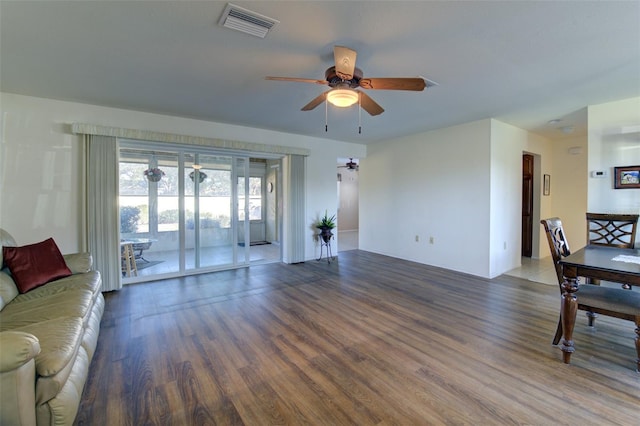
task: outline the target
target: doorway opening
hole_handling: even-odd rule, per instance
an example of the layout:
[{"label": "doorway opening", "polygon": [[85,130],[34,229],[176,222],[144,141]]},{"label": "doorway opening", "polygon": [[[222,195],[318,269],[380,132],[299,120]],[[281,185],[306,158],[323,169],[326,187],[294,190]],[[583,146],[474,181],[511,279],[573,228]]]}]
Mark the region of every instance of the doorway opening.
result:
[{"label": "doorway opening", "polygon": [[532,252],[533,217],[533,207],[534,157],[530,154],[524,154],[522,158],[522,224],[521,253],[522,257],[532,257]]},{"label": "doorway opening", "polygon": [[540,243],[540,230],[541,190],[541,157],[535,154],[523,152],[522,159],[522,204],[521,257],[539,259]]},{"label": "doorway opening", "polygon": [[348,158],[338,158],[337,175],[338,207],[337,215],[338,223],[338,251],[344,251],[358,249],[359,225],[359,183],[358,179],[359,175],[359,163],[358,159]]}]

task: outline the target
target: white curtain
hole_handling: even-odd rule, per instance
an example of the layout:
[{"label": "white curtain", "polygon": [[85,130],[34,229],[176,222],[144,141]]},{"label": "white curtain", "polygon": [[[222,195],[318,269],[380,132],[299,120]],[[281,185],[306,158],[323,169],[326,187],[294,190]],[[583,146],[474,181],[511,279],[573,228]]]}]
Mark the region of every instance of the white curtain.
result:
[{"label": "white curtain", "polygon": [[286,188],[285,205],[284,211],[287,219],[285,229],[286,252],[283,260],[287,263],[297,263],[305,261],[305,206],[306,202],[305,195],[305,157],[301,155],[287,155],[284,170],[284,183]]},{"label": "white curtain", "polygon": [[85,243],[94,260],[94,268],[101,273],[103,291],[119,290],[122,286],[122,281],[120,261],[118,196],[119,179],[118,172],[118,142],[116,138],[108,136],[84,135],[86,176],[85,198],[86,202],[85,217]]}]

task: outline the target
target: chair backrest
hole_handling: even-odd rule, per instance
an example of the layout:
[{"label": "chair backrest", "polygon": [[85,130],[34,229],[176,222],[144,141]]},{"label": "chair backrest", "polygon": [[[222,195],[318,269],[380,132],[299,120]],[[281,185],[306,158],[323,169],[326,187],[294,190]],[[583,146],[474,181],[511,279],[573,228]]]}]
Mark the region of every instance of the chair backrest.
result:
[{"label": "chair backrest", "polygon": [[624,248],[634,248],[637,226],[639,214],[612,214],[586,213],[587,227],[587,240],[589,245],[593,245],[610,246]]},{"label": "chair backrest", "polygon": [[544,227],[550,249],[558,280],[560,286],[564,280],[562,272],[562,268],[559,262],[563,256],[565,257],[571,254],[568,242],[563,229],[561,220],[556,217],[541,220],[541,223]]}]

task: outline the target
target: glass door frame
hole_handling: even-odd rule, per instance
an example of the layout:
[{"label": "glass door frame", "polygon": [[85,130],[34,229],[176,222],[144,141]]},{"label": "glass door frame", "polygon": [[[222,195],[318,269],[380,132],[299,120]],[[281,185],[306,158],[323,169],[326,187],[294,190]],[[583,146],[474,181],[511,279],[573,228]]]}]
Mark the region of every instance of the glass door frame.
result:
[{"label": "glass door frame", "polygon": [[[238,239],[238,228],[240,224],[238,216],[239,191],[237,183],[239,177],[250,176],[250,158],[261,158],[282,161],[282,155],[269,155],[235,151],[197,146],[172,144],[122,139],[120,142],[119,163],[123,162],[122,151],[130,150],[147,151],[151,154],[155,151],[174,153],[177,157],[178,181],[178,255],[178,266],[177,271],[145,276],[131,277],[123,280],[124,284],[205,273],[214,271],[246,267],[250,266],[250,220],[242,221],[244,232],[244,244],[240,245]],[[186,216],[186,185],[185,172],[188,155],[198,159],[201,155],[210,156],[229,157],[231,161],[231,220],[232,262],[221,266],[201,267],[198,255],[201,249],[199,242],[200,228],[196,219],[194,222],[196,236],[195,257],[196,261],[194,269],[187,269],[186,246],[187,241]],[[244,179],[244,217],[249,219],[249,179]],[[199,217],[199,194],[194,190],[195,209],[193,214]],[[158,203],[158,196],[156,191],[154,203]],[[150,191],[147,197],[152,198]],[[195,184],[196,190],[199,184]],[[282,253],[279,260],[282,261]],[[154,201],[149,200],[149,204]]]}]

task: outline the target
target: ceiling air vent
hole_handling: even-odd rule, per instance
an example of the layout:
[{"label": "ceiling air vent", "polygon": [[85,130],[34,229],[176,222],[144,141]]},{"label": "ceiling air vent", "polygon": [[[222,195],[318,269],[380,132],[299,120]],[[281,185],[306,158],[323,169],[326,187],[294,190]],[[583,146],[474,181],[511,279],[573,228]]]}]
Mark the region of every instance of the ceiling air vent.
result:
[{"label": "ceiling air vent", "polygon": [[279,21],[251,11],[232,4],[228,3],[219,21],[219,25],[262,38],[264,38],[269,30],[275,26]]}]

